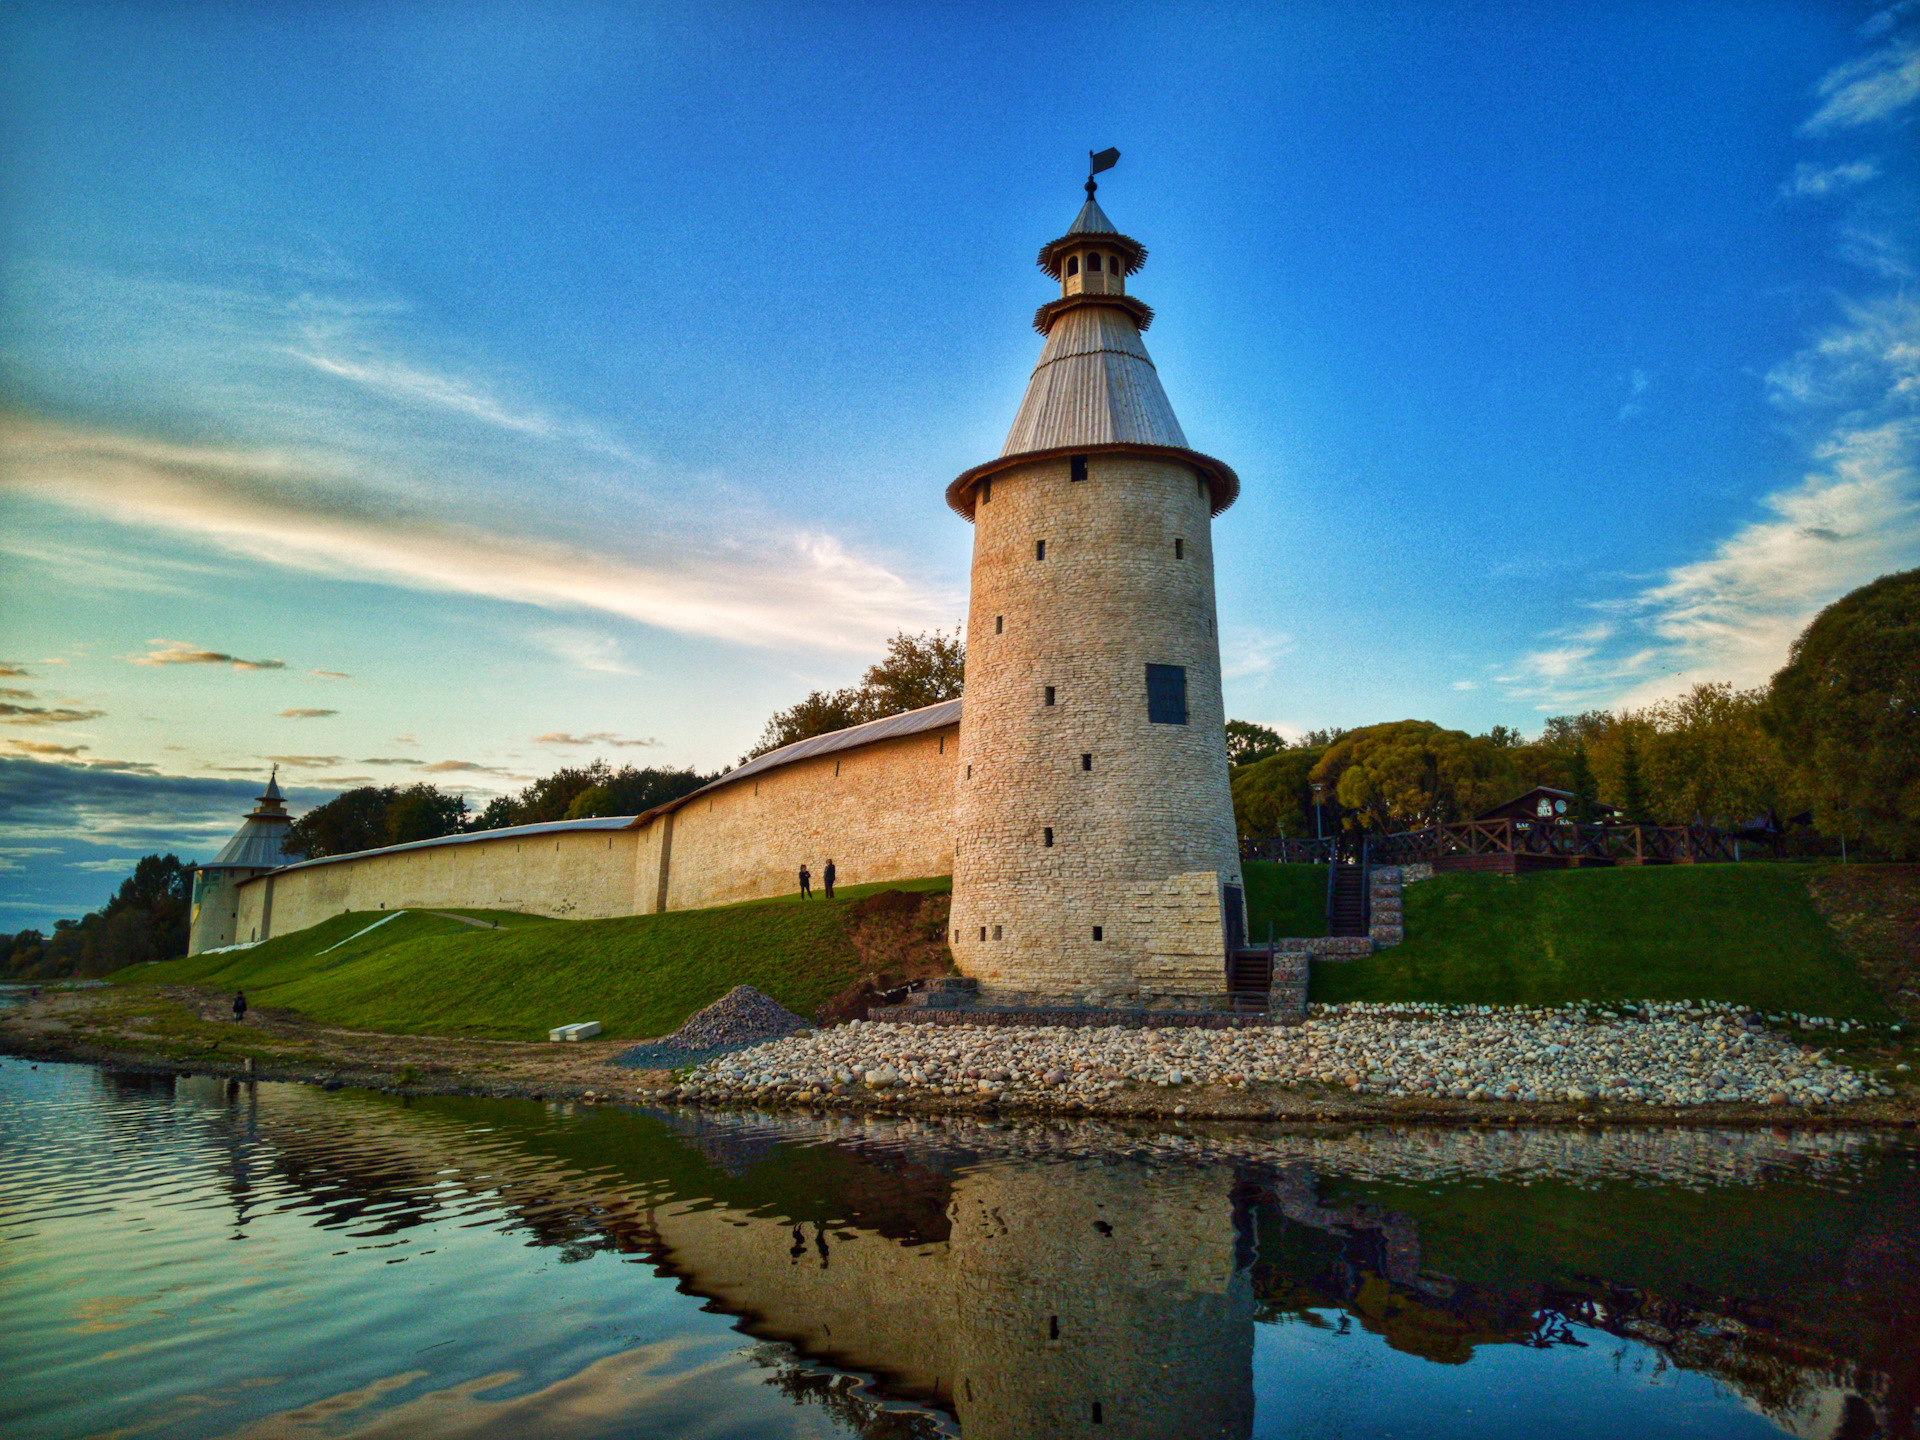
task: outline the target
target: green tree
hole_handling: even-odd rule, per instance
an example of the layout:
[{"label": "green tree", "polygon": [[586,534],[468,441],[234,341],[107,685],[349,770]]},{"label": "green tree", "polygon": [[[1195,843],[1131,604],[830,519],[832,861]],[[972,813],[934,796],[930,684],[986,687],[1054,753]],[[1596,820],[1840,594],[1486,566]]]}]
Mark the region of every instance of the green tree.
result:
[{"label": "green tree", "polygon": [[1272,755],[1233,768],[1230,779],[1237,831],[1244,838],[1266,838],[1276,836],[1306,837],[1316,833],[1308,777],[1324,752],[1306,749],[1284,749]]},{"label": "green tree", "polygon": [[606,784],[594,784],[580,791],[569,804],[565,818],[571,820],[612,816],[621,813],[615,808],[612,790]]},{"label": "green tree", "polygon": [[1810,801],[1818,826],[1829,833],[1858,836],[1898,859],[1920,854],[1920,573],[1920,569],[1885,575],[1824,608],[1794,643],[1786,666],[1772,678],[1766,713],[1766,725],[1778,740],[1795,786]]},{"label": "green tree", "polygon": [[1638,745],[1632,727],[1623,727],[1620,767],[1620,809],[1624,820],[1630,825],[1647,826],[1654,823],[1649,809],[1641,770]]},{"label": "green tree", "polygon": [[888,644],[886,657],[867,671],[860,687],[816,692],[769,718],[757,743],[739,763],[805,739],[956,698],[963,694],[965,647],[957,628],[952,637],[938,631],[912,636],[900,631]]},{"label": "green tree", "polygon": [[385,821],[388,844],[402,844],[438,838],[459,833],[466,828],[468,809],[464,795],[449,794],[430,784],[416,783],[396,793],[388,806]]},{"label": "green tree", "polygon": [[400,791],[394,786],[365,786],[349,790],[296,818],[282,847],[287,853],[305,859],[314,859],[378,848],[388,845],[387,812]]},{"label": "green tree", "polygon": [[1255,763],[1279,752],[1286,748],[1286,742],[1278,732],[1266,726],[1238,720],[1229,720],[1226,724],[1226,741],[1230,766],[1240,766]]},{"label": "green tree", "polygon": [[1589,763],[1584,742],[1575,742],[1566,789],[1573,795],[1573,818],[1577,824],[1593,824],[1597,809],[1598,794],[1597,784]]},{"label": "green tree", "polygon": [[1307,779],[1324,783],[1346,811],[1349,827],[1380,831],[1418,827],[1470,817],[1516,792],[1524,752],[1496,745],[1486,737],[1475,737],[1425,721],[1409,720],[1369,726],[1348,733],[1324,752]]}]

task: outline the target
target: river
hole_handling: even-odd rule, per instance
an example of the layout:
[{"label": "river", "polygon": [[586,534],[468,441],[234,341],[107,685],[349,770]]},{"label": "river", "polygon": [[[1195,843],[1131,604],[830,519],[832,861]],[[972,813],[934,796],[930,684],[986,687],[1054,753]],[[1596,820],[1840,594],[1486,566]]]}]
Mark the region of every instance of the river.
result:
[{"label": "river", "polygon": [[640,1111],[148,1076],[0,1058],[0,1326],[8,1353],[0,1429],[17,1436],[409,1436],[1180,1437],[1913,1435],[1920,1354],[1920,1151],[1910,1137],[1778,1130],[1396,1129],[1284,1134],[1267,1127],[991,1123]]}]

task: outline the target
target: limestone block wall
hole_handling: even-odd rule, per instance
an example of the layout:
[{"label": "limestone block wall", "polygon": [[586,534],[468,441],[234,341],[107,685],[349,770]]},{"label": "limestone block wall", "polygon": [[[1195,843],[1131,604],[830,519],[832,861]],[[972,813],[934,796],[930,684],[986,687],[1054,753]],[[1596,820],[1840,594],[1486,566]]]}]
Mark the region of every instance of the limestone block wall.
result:
[{"label": "limestone block wall", "polygon": [[308,927],[343,911],[443,907],[502,909],[563,918],[602,918],[633,913],[637,832],[629,830],[585,830],[390,849],[352,858],[283,870],[242,885],[236,930],[239,941],[262,939]]},{"label": "limestone block wall", "polygon": [[838,883],[845,885],[952,873],[954,843],[953,786],[959,748],[957,727],[951,726],[796,761],[698,797],[671,815],[671,838],[655,837],[641,847],[642,871],[650,854],[654,891],[648,896],[644,874],[638,886],[643,914],[658,908],[659,848],[671,846],[665,909],[688,909],[795,892],[801,862],[811,869],[817,894],[826,859],[835,860]]},{"label": "limestone block wall", "polygon": [[[1204,993],[1224,994],[1224,947],[1219,886],[1242,884],[1224,740],[1209,494],[1194,470],[1167,458],[1097,451],[1086,458],[1086,480],[1074,481],[1069,456],[1010,467],[976,497],[965,705],[956,782],[953,947],[960,970],[992,988],[1117,999],[1171,983],[1199,983],[1201,953],[1214,956]],[[1185,667],[1187,724],[1152,723],[1148,715],[1146,666]],[[1182,888],[1178,905],[1148,904],[1152,885],[1212,874],[1212,942],[1201,944],[1198,888]]]}]

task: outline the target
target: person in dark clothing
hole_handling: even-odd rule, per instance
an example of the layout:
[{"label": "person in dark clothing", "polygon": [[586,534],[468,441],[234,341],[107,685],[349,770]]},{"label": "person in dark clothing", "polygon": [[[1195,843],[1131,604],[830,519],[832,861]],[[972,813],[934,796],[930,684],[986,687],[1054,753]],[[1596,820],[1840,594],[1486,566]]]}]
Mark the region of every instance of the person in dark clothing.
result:
[{"label": "person in dark clothing", "polygon": [[836,872],[833,860],[828,857],[823,873],[823,885],[825,898],[830,900],[833,894]]},{"label": "person in dark clothing", "polygon": [[800,892],[803,899],[810,898],[811,890],[811,876],[807,865],[803,863],[799,871],[799,880]]},{"label": "person in dark clothing", "polygon": [[242,1023],[248,1008],[248,1003],[243,992],[237,992],[232,1004],[235,1023]]}]

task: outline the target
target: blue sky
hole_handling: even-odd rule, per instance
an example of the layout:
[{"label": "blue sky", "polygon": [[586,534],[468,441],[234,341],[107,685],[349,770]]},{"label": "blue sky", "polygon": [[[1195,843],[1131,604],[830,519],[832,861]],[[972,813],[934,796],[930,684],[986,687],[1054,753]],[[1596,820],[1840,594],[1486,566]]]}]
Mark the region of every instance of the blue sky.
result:
[{"label": "blue sky", "polygon": [[1657,698],[1701,677],[1762,684],[1817,608],[1876,575],[1920,563],[1919,7],[1802,3],[1515,5],[93,5],[67,0],[0,13],[0,384],[0,930],[88,909],[148,849],[206,858],[275,760],[302,801],[357,783],[431,779],[482,800],[565,763],[730,764],[780,705],[858,676],[892,633],[962,620],[971,531],[941,503],[947,480],[998,451],[1040,345],[1028,321],[1052,289],[1032,258],[1075,214],[1087,149],[1119,146],[1101,203],[1152,255],[1132,287],[1159,312],[1146,340],[1192,444],[1237,468],[1245,490],[1215,529],[1228,713],[1292,730],[1418,716],[1473,730]]}]

